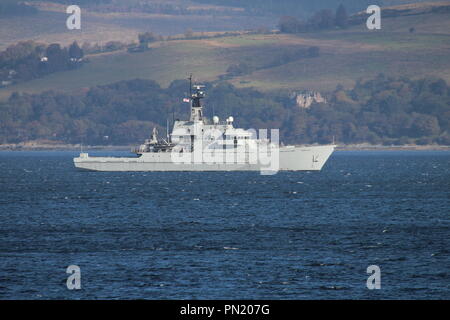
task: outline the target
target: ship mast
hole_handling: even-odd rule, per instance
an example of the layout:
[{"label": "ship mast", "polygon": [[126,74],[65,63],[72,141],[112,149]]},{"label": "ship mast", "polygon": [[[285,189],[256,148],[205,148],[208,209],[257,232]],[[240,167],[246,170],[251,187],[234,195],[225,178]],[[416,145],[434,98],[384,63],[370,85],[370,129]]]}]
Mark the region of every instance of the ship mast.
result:
[{"label": "ship mast", "polygon": [[205,98],[205,93],[201,90],[205,87],[202,85],[192,85],[192,73],[189,78],[190,84],[191,111],[190,120],[191,121],[203,121],[203,113],[201,103],[201,99]]}]

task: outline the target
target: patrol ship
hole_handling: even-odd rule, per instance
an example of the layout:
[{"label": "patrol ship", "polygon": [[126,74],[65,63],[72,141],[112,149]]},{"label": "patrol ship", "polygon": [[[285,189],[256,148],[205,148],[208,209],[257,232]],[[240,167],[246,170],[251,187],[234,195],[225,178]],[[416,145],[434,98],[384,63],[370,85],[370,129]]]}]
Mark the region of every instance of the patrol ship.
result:
[{"label": "patrol ship", "polygon": [[201,100],[205,97],[204,86],[194,85],[190,82],[190,99],[183,99],[190,104],[190,121],[174,121],[171,134],[168,129],[166,138],[159,138],[155,127],[150,139],[145,140],[143,144],[131,151],[136,154],[131,157],[92,157],[87,153],[80,153],[79,157],[74,158],[75,167],[82,169],[97,171],[259,171],[263,174],[273,174],[279,171],[320,171],[336,147],[335,145],[305,146],[283,146],[278,143],[278,131],[271,130],[270,139],[268,132],[259,130],[259,134],[254,130],[246,130],[233,127],[234,118],[230,116],[223,122],[216,116],[211,120],[204,118]]}]

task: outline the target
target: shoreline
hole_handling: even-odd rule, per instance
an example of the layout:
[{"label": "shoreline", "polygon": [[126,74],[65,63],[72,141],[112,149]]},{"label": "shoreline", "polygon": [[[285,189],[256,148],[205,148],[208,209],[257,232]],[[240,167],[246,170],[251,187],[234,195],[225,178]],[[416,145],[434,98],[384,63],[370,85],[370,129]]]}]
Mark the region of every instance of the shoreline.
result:
[{"label": "shoreline", "polygon": [[394,146],[372,145],[340,145],[336,147],[336,151],[450,151],[450,146],[440,145],[406,145]]},{"label": "shoreline", "polygon": [[[83,149],[83,152],[90,151],[131,151],[135,146],[102,145],[92,146],[88,145],[86,146],[82,146],[78,144],[49,144],[27,143],[20,143],[18,144],[8,144],[0,145],[0,151],[75,151],[79,152]],[[352,145],[337,145],[336,151],[450,151],[450,146],[438,145],[410,145],[388,146],[381,145],[359,144]]]}]

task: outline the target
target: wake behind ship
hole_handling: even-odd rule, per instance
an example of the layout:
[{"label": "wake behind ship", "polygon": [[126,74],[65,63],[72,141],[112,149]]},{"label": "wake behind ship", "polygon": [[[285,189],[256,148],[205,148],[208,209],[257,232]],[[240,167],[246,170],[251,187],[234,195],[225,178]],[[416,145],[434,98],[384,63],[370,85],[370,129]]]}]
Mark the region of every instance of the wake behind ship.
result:
[{"label": "wake behind ship", "polygon": [[273,133],[270,141],[267,136],[258,138],[255,130],[247,130],[233,127],[234,118],[230,116],[222,123],[216,115],[211,121],[203,116],[203,108],[201,102],[205,95],[203,86],[190,83],[190,96],[191,112],[189,121],[175,121],[171,133],[164,139],[159,139],[155,128],[151,137],[133,151],[136,155],[132,157],[92,157],[87,153],[80,153],[79,157],[74,158],[75,167],[82,169],[98,171],[259,171],[271,174],[281,171],[320,171],[334,150],[335,145],[312,146],[280,146]]}]

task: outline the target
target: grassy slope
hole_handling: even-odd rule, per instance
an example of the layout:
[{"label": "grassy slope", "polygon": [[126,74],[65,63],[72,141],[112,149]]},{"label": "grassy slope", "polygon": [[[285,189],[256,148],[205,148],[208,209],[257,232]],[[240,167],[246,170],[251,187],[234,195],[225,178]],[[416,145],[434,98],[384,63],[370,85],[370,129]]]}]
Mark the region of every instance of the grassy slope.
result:
[{"label": "grassy slope", "polygon": [[[268,70],[262,70],[250,75],[232,80],[236,85],[244,81],[246,86],[255,86],[269,89],[275,86],[288,88],[303,87],[324,90],[331,90],[339,83],[350,86],[359,78],[371,77],[378,72],[397,76],[422,77],[426,75],[438,76],[450,81],[450,14],[425,14],[416,16],[406,16],[382,20],[382,31],[369,31],[363,26],[355,26],[343,31],[322,32],[302,36],[310,40],[314,40],[322,42],[320,46],[323,53],[320,58],[299,61]],[[332,48],[325,46],[326,41],[335,41],[336,45]],[[415,34],[408,31],[412,26],[416,29]],[[350,43],[354,48],[346,48]]]},{"label": "grassy slope", "polygon": [[[322,55],[318,58],[300,60],[276,67],[258,70],[248,75],[229,80],[237,86],[253,86],[266,90],[283,88],[290,89],[303,89],[332,90],[340,83],[350,87],[358,78],[370,78],[380,72],[390,75],[417,77],[428,75],[439,76],[450,82],[450,14],[429,14],[382,19],[383,30],[377,31],[369,31],[363,26],[355,26],[343,31],[331,31],[297,35],[249,35],[203,40],[173,41],[155,44],[151,51],[133,54],[122,52],[91,57],[91,62],[80,69],[68,72],[57,73],[46,77],[6,88],[0,90],[0,99],[5,99],[13,91],[37,92],[50,89],[63,90],[77,90],[99,84],[104,84],[126,79],[141,78],[153,79],[165,86],[172,80],[184,78],[191,72],[195,72],[196,79],[213,80],[225,72],[229,65],[240,62],[246,62],[256,67],[264,66],[289,46],[320,46]],[[416,33],[409,33],[409,27],[415,27]]]}]

